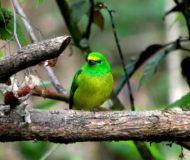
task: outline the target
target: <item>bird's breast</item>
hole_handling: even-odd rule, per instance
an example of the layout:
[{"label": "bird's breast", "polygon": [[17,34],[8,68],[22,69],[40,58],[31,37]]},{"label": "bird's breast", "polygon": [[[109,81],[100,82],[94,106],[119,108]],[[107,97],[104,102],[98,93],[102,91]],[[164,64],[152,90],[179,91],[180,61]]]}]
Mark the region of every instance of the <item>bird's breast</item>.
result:
[{"label": "bird's breast", "polygon": [[78,87],[74,95],[74,106],[76,106],[75,108],[79,109],[88,110],[101,105],[104,101],[108,99],[112,91],[113,82],[113,78],[111,73],[108,73],[102,76],[89,76],[88,74],[82,73],[78,79],[77,83],[78,85]]}]

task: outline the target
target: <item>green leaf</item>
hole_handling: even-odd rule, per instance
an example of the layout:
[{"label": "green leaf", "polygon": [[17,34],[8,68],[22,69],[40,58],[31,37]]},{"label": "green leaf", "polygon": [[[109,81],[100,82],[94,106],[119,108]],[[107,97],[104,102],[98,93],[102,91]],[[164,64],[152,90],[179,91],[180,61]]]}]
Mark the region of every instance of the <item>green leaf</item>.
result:
[{"label": "green leaf", "polygon": [[89,8],[89,5],[87,1],[85,0],[76,0],[78,1],[74,1],[71,5],[71,22],[76,25],[77,23],[78,25],[78,23],[82,17],[84,15],[88,12]]},{"label": "green leaf", "polygon": [[163,48],[163,45],[161,44],[153,44],[149,46],[143,51],[142,51],[138,57],[134,57],[127,66],[127,70],[130,77],[141,65],[142,64],[146,61],[157,52]]},{"label": "green leaf", "polygon": [[157,144],[150,144],[150,145],[147,143],[146,143],[148,148],[149,148],[151,153],[152,153],[156,160],[164,160],[165,159],[162,154],[160,150],[159,149]]},{"label": "green leaf", "polygon": [[36,106],[36,108],[43,109],[50,109],[48,108],[52,107],[57,103],[59,102],[55,100],[48,100]]},{"label": "green leaf", "polygon": [[[153,44],[149,46],[143,51],[142,51],[138,57],[133,57],[127,66],[127,72],[129,77],[131,77],[143,63],[147,62],[146,61],[160,50],[163,49],[164,45],[160,44]],[[121,89],[123,85],[126,81],[126,77],[124,74],[124,77],[123,75],[119,81],[119,84],[117,86],[115,90],[115,93],[119,93],[120,91],[120,87]]]},{"label": "green leaf", "polygon": [[[140,154],[134,142],[132,141],[119,141],[121,142],[117,142],[105,143],[106,149],[111,153],[117,157],[117,159],[136,159],[141,160],[143,159]],[[145,144],[148,148],[155,158],[155,160],[162,160],[164,159],[163,156],[160,151],[157,144],[153,144],[149,145],[149,143],[145,143],[144,141]]]},{"label": "green leaf", "polygon": [[18,18],[17,16],[17,25],[16,23],[17,29],[17,35],[20,42],[23,46],[27,45],[29,42],[29,41],[25,34],[24,29],[19,19]]},{"label": "green leaf", "polygon": [[60,144],[54,144],[40,159],[41,160],[48,160],[51,155],[62,145]]},{"label": "green leaf", "polygon": [[7,27],[9,26],[11,21],[13,21],[13,16],[11,12],[6,9],[2,8],[0,8],[0,39],[5,40],[10,40],[12,38],[12,34],[9,28]]},{"label": "green leaf", "polygon": [[163,51],[156,55],[148,61],[144,70],[144,73],[139,82],[139,87],[141,87],[143,83],[147,80],[155,73],[157,68],[161,61],[165,58],[166,54],[167,53]]},{"label": "green leaf", "polygon": [[24,159],[31,160],[39,160],[42,154],[43,153],[44,153],[48,150],[49,146],[49,142],[35,142],[37,143],[31,142],[19,142],[19,147],[23,156],[24,156]]},{"label": "green leaf", "polygon": [[184,110],[190,110],[190,92],[188,93],[180,98],[181,99],[176,100],[176,101],[169,105],[168,106],[167,108],[178,107],[182,108]]},{"label": "green leaf", "polygon": [[39,6],[43,4],[44,0],[36,0],[37,6]]},{"label": "green leaf", "polygon": [[[12,12],[7,9],[3,8],[0,8],[0,39],[5,40],[13,40],[14,38],[13,39],[14,25],[14,17],[12,13]],[[26,36],[23,28],[19,19],[19,17],[17,17],[16,25],[17,33],[18,38],[21,44],[24,45],[28,44],[28,40]]]},{"label": "green leaf", "polygon": [[141,156],[135,146],[133,142],[131,141],[119,141],[121,142],[117,142],[105,143],[105,145],[108,151],[111,151],[109,152],[113,154],[111,155],[117,155],[117,159],[130,159],[128,160],[133,159],[142,160]]},{"label": "green leaf", "polygon": [[5,55],[6,54],[2,51],[0,51],[0,59],[2,59]]}]

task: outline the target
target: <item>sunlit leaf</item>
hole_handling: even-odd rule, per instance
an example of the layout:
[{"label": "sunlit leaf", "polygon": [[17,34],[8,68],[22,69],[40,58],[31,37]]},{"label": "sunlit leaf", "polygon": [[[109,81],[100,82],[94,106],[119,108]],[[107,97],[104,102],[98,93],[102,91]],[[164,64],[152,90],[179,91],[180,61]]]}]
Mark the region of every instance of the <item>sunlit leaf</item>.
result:
[{"label": "sunlit leaf", "polygon": [[4,57],[5,55],[6,54],[2,51],[0,51],[0,59]]},{"label": "sunlit leaf", "polygon": [[105,143],[107,150],[110,151],[111,154],[112,152],[111,156],[117,155],[117,159],[135,159],[142,160],[141,156],[140,155],[133,142],[131,141],[122,141],[120,142],[115,142],[109,143]]},{"label": "sunlit leaf", "polygon": [[176,101],[169,105],[168,106],[167,108],[178,107],[180,107],[184,109],[185,110],[190,110],[190,92],[188,93],[180,98],[181,99],[176,100]]},{"label": "sunlit leaf", "polygon": [[[138,151],[134,142],[132,141],[121,141],[119,142],[105,143],[107,148],[106,149],[112,153],[112,156],[116,156],[117,159],[135,159],[142,160],[142,158]],[[163,156],[162,156],[160,151],[156,144],[153,144],[149,145],[149,143],[145,143],[144,141],[145,144],[148,148],[155,158],[157,160],[164,160]]]},{"label": "sunlit leaf", "polygon": [[39,160],[43,153],[44,153],[48,150],[49,146],[49,143],[47,142],[35,142],[37,143],[31,142],[20,142],[19,144],[21,152],[22,152],[22,156],[26,157],[23,159],[32,160],[37,160],[37,159]]},{"label": "sunlit leaf", "polygon": [[78,1],[74,1],[71,5],[71,19],[73,24],[77,24],[79,22],[83,15],[84,15],[88,12],[89,8],[89,5],[87,1],[85,0],[76,0]]},{"label": "sunlit leaf", "polygon": [[46,100],[46,101],[36,106],[36,108],[43,109],[48,109],[52,107],[59,102],[55,100]]},{"label": "sunlit leaf", "polygon": [[0,39],[4,40],[8,40],[12,38],[12,34],[9,28],[8,29],[8,25],[10,28],[10,24],[12,20],[13,22],[13,17],[12,12],[9,11],[9,10],[2,8],[0,8]]},{"label": "sunlit leaf", "polygon": [[146,143],[148,148],[149,148],[152,154],[155,158],[157,160],[164,160],[165,159],[162,154],[160,150],[159,149],[157,144],[150,144]]},{"label": "sunlit leaf", "polygon": [[39,6],[43,4],[44,0],[36,0],[37,6]]},{"label": "sunlit leaf", "polygon": [[[0,8],[0,39],[5,40],[11,40],[15,39],[13,38],[14,26],[14,18],[12,12],[7,9],[3,8]],[[19,17],[17,17],[16,26],[17,35],[19,40],[22,45],[26,45],[28,43],[28,39],[27,39],[25,34],[24,31],[24,30],[19,19]]]}]

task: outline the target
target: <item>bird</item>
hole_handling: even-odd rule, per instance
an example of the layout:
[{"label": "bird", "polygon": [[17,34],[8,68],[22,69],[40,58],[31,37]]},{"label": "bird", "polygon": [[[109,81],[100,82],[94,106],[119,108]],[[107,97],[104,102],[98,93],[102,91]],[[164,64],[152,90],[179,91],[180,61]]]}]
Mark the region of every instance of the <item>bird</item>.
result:
[{"label": "bird", "polygon": [[104,103],[110,96],[112,92],[113,84],[114,83],[113,76],[111,72],[111,68],[109,63],[106,58],[102,53],[98,52],[92,52],[87,55],[86,62],[76,73],[73,79],[70,91],[69,106],[70,109],[81,110],[95,110],[100,107],[100,105]]}]

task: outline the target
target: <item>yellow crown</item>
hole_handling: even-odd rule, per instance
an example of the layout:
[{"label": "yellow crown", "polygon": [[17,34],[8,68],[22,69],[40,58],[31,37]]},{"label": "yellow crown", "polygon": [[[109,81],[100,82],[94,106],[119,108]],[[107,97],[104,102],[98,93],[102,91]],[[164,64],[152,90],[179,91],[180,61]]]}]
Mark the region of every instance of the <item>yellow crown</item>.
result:
[{"label": "yellow crown", "polygon": [[90,60],[95,61],[99,61],[101,59],[99,57],[93,56],[88,56],[87,60],[90,61]]}]

